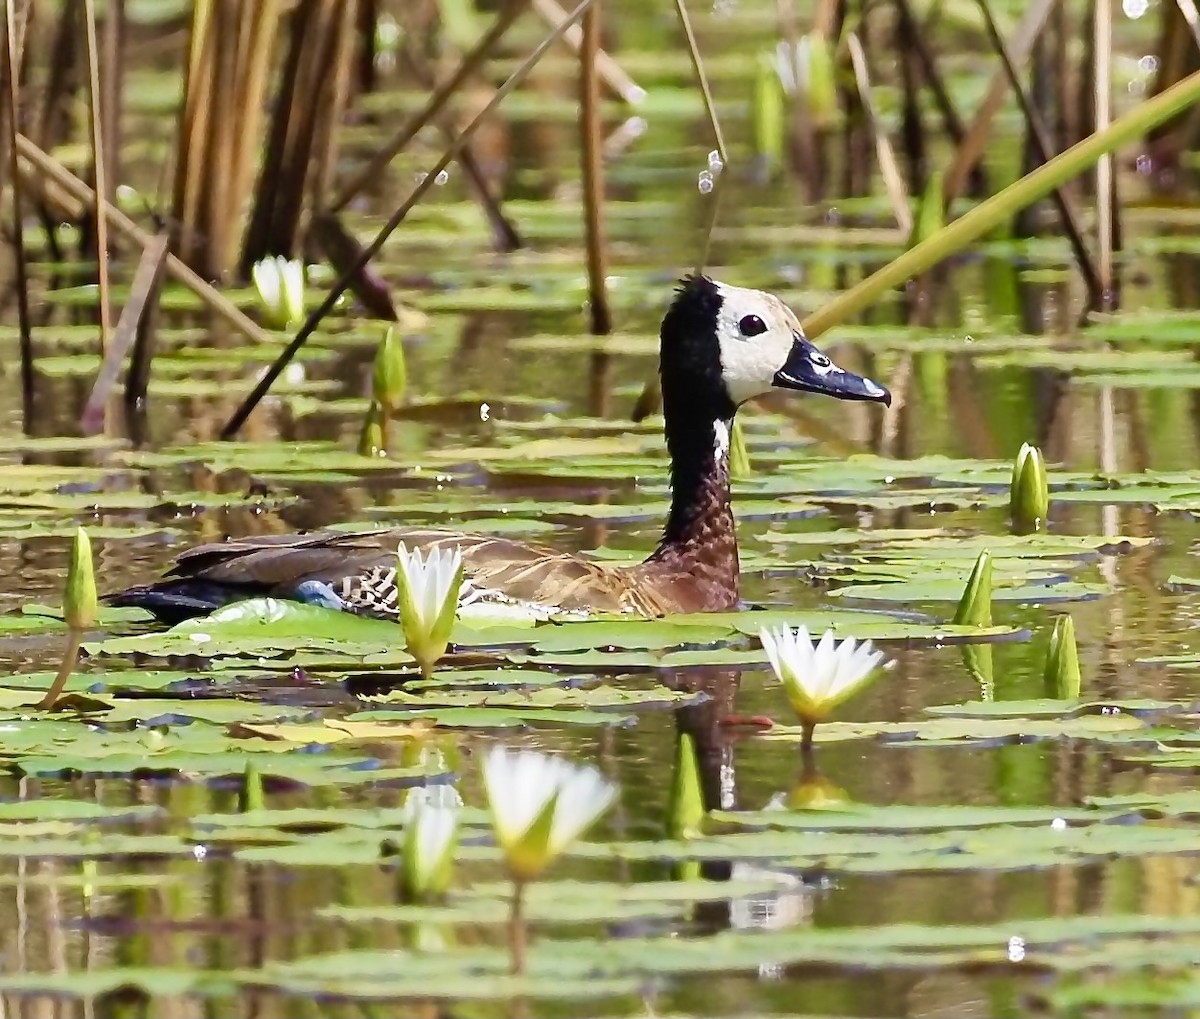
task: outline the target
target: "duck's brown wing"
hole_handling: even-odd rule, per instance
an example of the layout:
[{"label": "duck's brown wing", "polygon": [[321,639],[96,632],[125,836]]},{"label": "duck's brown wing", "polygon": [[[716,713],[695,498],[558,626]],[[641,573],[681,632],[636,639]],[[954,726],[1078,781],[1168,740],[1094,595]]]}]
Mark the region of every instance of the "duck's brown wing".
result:
[{"label": "duck's brown wing", "polygon": [[[659,615],[672,610],[632,571],[610,568],[544,547],[508,539],[430,528],[394,528],[367,532],[315,532],[310,534],[252,537],[199,546],[182,554],[163,583],[142,591],[180,590],[180,585],[195,585],[188,590],[225,592],[226,598],[270,593],[291,597],[302,584],[314,581],[328,586],[352,611],[394,618],[396,549],[400,543],[424,550],[457,546],[464,558],[465,598],[530,603],[552,609],[601,611]],[[127,599],[123,603],[152,605]]]}]

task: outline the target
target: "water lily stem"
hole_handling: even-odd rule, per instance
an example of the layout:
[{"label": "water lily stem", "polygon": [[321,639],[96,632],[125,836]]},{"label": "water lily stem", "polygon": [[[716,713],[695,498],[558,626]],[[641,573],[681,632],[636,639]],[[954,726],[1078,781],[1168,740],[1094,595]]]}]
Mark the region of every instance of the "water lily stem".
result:
[{"label": "water lily stem", "polygon": [[47,693],[37,705],[38,709],[49,710],[54,707],[78,661],[81,648],[83,634],[81,630],[69,627],[67,647],[58,671]]},{"label": "water lily stem", "polygon": [[802,725],[801,754],[804,770],[806,775],[814,769],[813,756],[815,721],[803,720]]},{"label": "water lily stem", "polygon": [[511,956],[511,973],[515,976],[522,976],[526,973],[527,947],[527,934],[524,913],[524,899],[526,883],[520,880],[514,880],[509,923],[509,936]]}]

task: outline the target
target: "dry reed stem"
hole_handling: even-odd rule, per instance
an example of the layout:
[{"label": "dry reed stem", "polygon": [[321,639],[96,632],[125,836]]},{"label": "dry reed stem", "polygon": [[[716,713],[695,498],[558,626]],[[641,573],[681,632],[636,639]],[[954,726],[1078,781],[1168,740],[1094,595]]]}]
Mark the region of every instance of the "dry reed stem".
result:
[{"label": "dry reed stem", "polygon": [[937,66],[936,61],[915,18],[907,0],[894,0],[903,34],[912,47],[926,84],[930,89],[934,102],[943,122],[945,132],[954,145],[961,146],[965,133],[962,122],[950,98]]},{"label": "dry reed stem", "polygon": [[342,273],[318,308],[311,313],[296,335],[284,349],[222,429],[220,438],[229,439],[236,434],[255,407],[323,319],[335,305],[350,283],[375,255],[416,204],[435,183],[438,175],[455,159],[479,127],[506,96],[522,82],[530,70],[558,40],[589,8],[595,0],[581,0],[567,19],[549,33],[498,89],[489,101],[463,130],[438,161],[423,177],[354,262]]},{"label": "dry reed stem", "polygon": [[452,75],[434,89],[424,107],[390,138],[358,173],[344,185],[326,209],[330,212],[340,211],[369,184],[378,179],[389,164],[408,144],[422,128],[431,122],[463,84],[484,62],[504,35],[525,9],[527,0],[508,0],[507,4],[471,51],[464,56]]},{"label": "dry reed stem", "polygon": [[611,333],[612,324],[606,289],[606,262],[604,208],[604,174],[601,150],[602,142],[599,111],[599,94],[596,58],[599,48],[600,26],[600,6],[597,2],[584,16],[582,26],[583,35],[580,57],[579,87],[580,93],[580,125],[585,234],[589,296],[590,330],[594,336]]},{"label": "dry reed stem", "polygon": [[705,109],[713,134],[716,148],[724,165],[728,162],[728,154],[707,76],[684,0],[675,0],[676,11],[684,34],[694,74],[700,89]]},{"label": "dry reed stem", "polygon": [[[254,342],[274,345],[278,341],[262,329],[173,253],[166,258],[166,270],[171,277],[198,296],[207,307],[236,330]],[[30,175],[49,177],[74,199],[89,205],[95,202],[93,189],[44,152],[25,136],[18,134],[15,144],[19,155],[31,168]],[[103,201],[102,208],[110,229],[144,250],[151,242],[153,235],[139,226],[113,205]]]},{"label": "dry reed stem", "polygon": [[91,152],[93,172],[95,235],[97,266],[99,338],[99,351],[102,358],[108,346],[109,324],[109,278],[107,222],[101,208],[108,194],[104,149],[98,43],[94,0],[84,0],[83,6],[89,81],[89,108]]},{"label": "dry reed stem", "polygon": [[[638,105],[645,97],[645,90],[636,84],[611,56],[602,49],[596,55],[597,71],[601,81],[617,97],[631,105]],[[568,16],[565,10],[554,0],[531,0],[533,11],[553,28],[559,27]],[[569,26],[567,32],[562,36],[563,42],[577,54],[581,50],[583,41],[581,28]]]},{"label": "dry reed stem", "polygon": [[[972,170],[984,153],[990,136],[994,117],[1003,104],[1011,80],[1002,66],[996,71],[961,143],[958,147],[943,185],[943,204],[947,210],[962,191]],[[1026,10],[1024,18],[1016,30],[1009,50],[1014,66],[1019,67],[1026,61],[1051,12],[1059,0],[1035,0]]]},{"label": "dry reed stem", "polygon": [[[1010,86],[1017,98],[1039,163],[1045,163],[1055,154],[1053,143],[1020,78],[1012,57],[993,17],[987,0],[979,0],[979,5],[991,43],[999,55]],[[1088,292],[1089,308],[1100,310],[1104,291],[1099,275],[1084,241],[1080,218],[1070,195],[1064,187],[1054,188],[1052,196],[1063,227],[1067,235]]]},{"label": "dry reed stem", "polygon": [[194,256],[202,183],[204,179],[203,165],[212,77],[212,52],[216,44],[208,27],[212,20],[213,0],[194,0],[189,41],[189,50],[184,82],[184,102],[177,143],[172,215],[176,225],[175,252],[190,263]]},{"label": "dry reed stem", "polygon": [[14,0],[10,0],[5,6],[5,37],[4,82],[7,101],[7,138],[9,173],[11,180],[11,200],[15,279],[20,340],[20,348],[23,427],[28,433],[32,420],[34,389],[34,365],[28,292],[28,279],[23,230],[22,185],[18,172],[17,139],[20,104],[19,77],[21,36]]},{"label": "dry reed stem", "polygon": [[144,249],[130,289],[129,297],[123,308],[91,393],[81,416],[81,428],[85,435],[95,434],[104,428],[104,417],[111,393],[119,377],[122,364],[139,331],[139,327],[151,298],[157,294],[162,276],[169,245],[169,234],[163,233],[152,238],[150,244]]},{"label": "dry reed stem", "polygon": [[850,31],[845,38],[860,97],[873,137],[880,169],[898,227],[906,235],[911,234],[913,227],[913,217],[908,194],[892,147],[886,131],[881,123],[877,108],[872,97],[865,53],[856,33]]},{"label": "dry reed stem", "polygon": [[[1115,224],[1113,158],[1111,153],[1101,156],[1096,165],[1097,224],[1099,253],[1098,272],[1104,305],[1111,307],[1115,300],[1113,255]],[[1112,34],[1110,0],[1094,0],[1094,90],[1095,131],[1101,131],[1109,126],[1111,114]]]},{"label": "dry reed stem", "polygon": [[351,96],[351,81],[357,41],[355,34],[358,5],[357,0],[347,0],[343,4],[337,30],[337,44],[332,75],[332,88],[327,102],[322,106],[317,118],[314,147],[317,154],[317,162],[310,175],[309,188],[309,206],[313,209],[320,209],[331,187],[336,168],[338,149],[338,133]]}]

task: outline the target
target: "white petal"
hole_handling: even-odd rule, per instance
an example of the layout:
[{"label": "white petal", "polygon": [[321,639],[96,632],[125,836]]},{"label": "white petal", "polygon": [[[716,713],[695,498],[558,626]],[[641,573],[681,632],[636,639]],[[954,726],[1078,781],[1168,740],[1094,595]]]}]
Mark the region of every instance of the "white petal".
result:
[{"label": "white petal", "polygon": [[558,768],[554,759],[531,751],[512,752],[497,746],[484,758],[483,775],[486,795],[495,821],[497,836],[502,845],[508,845],[521,840],[558,788]]},{"label": "white petal", "polygon": [[457,812],[453,809],[425,806],[417,812],[415,822],[417,826],[416,843],[419,863],[422,869],[432,869],[440,863],[455,833],[458,821]]},{"label": "white petal", "polygon": [[264,304],[268,309],[275,311],[279,309],[281,302],[281,280],[276,263],[271,258],[266,258],[254,264],[252,268],[252,281]]},{"label": "white petal", "polygon": [[574,841],[612,804],[616,794],[616,787],[605,780],[598,770],[590,767],[578,768],[566,765],[560,777],[559,795],[556,802],[549,842],[550,852],[557,853]]}]

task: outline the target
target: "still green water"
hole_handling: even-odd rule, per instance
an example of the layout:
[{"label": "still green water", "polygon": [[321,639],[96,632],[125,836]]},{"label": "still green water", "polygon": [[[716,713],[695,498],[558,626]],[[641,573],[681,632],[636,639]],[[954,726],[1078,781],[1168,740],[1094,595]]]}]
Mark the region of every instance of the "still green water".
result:
[{"label": "still green water", "polygon": [[[492,1015],[512,995],[535,1015],[1025,1016],[1097,1003],[1110,1015],[1141,1015],[1156,1000],[1183,1014],[1200,993],[1188,971],[1200,949],[1196,767],[1196,541],[1200,291],[1190,199],[1157,199],[1137,174],[1123,171],[1122,313],[1078,331],[1081,289],[1049,210],[1037,241],[991,240],[926,281],[923,300],[899,294],[820,342],[841,362],[892,386],[893,409],[775,398],[743,413],[755,474],[737,485],[746,618],[679,632],[655,623],[600,635],[586,629],[458,662],[423,687],[380,648],[315,648],[304,639],[180,658],[102,641],[150,630],[144,620],[107,615],[74,690],[92,697],[49,719],[28,707],[57,664],[62,631],[30,606],[59,601],[72,526],[89,526],[105,591],[152,579],[185,546],[225,535],[392,521],[437,522],[610,555],[644,553],[656,542],[667,497],[659,424],[629,425],[631,403],[655,362],[657,325],[675,277],[697,262],[713,200],[696,186],[712,143],[670,16],[613,3],[614,49],[648,92],[644,130],[608,161],[610,282],[618,333],[587,338],[571,64],[556,58],[509,105],[483,153],[505,172],[507,209],[528,244],[513,256],[491,254],[484,221],[454,172],[387,245],[378,269],[426,319],[407,339],[413,400],[386,464],[353,457],[379,327],[342,308],[228,450],[208,444],[275,350],[247,349],[171,289],[140,450],[119,439],[70,441],[95,368],[92,290],[38,271],[38,404],[30,441],[22,438],[17,372],[0,376],[0,758],[0,881],[12,894],[0,923],[5,1009],[10,1015]],[[506,984],[499,867],[479,811],[469,814],[451,907],[439,914],[399,914],[392,851],[405,784],[452,773],[469,808],[482,807],[478,755],[498,739],[593,761],[622,788],[618,807],[550,877],[561,882],[534,911],[530,984]],[[791,175],[757,176],[750,137],[751,60],[773,42],[768,5],[745,3],[696,13],[731,150],[708,267],[719,279],[778,291],[803,315],[903,247],[884,201],[843,195],[836,138],[827,197],[811,203]],[[839,713],[815,759],[822,776],[858,806],[831,819],[811,811],[760,812],[802,779],[795,735],[727,721],[792,718],[754,647],[755,608],[840,622],[845,632],[879,636],[897,667]],[[752,814],[714,819],[712,841],[690,851],[661,844],[678,733],[697,740],[708,807]],[[1052,465],[1051,539],[1010,544],[1006,463],[1024,440],[1040,443]],[[980,546],[999,555],[990,682],[945,627]],[[1073,615],[1084,677],[1080,702],[1044,701],[1041,664],[1056,613]],[[426,146],[404,158],[350,218],[367,234],[436,154]],[[373,120],[348,133],[346,162],[362,157],[421,94],[392,88],[367,101]],[[438,721],[436,734],[413,742],[386,731],[338,745],[326,723],[420,719]],[[1120,88],[1137,98],[1151,27],[1121,19]],[[136,71],[147,152],[167,143],[174,127],[152,100],[161,73]],[[980,52],[951,52],[945,60],[956,98],[968,109],[982,89]],[[1008,109],[988,163],[995,188],[1015,172],[1017,113]],[[716,889],[664,891],[680,855],[697,857]],[[266,780],[266,811],[241,812],[242,776],[249,751]],[[897,105],[886,48],[879,53],[879,104],[893,126]],[[157,179],[151,157],[130,170],[144,188]],[[16,331],[6,325],[0,343],[14,365]],[[118,302],[134,267],[118,266]]]}]

